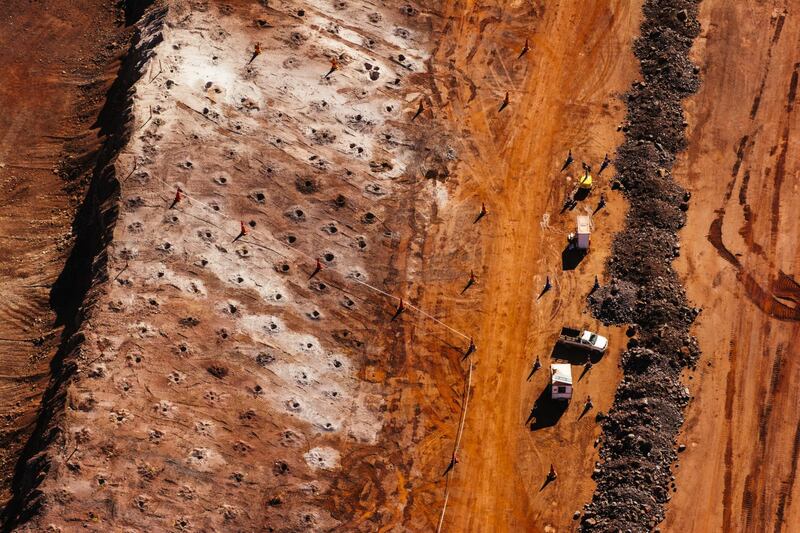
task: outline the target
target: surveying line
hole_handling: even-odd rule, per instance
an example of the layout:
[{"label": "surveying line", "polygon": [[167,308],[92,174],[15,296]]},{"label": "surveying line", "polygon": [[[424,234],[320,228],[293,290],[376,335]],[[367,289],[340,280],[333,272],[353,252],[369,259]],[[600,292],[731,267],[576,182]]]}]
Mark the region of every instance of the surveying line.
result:
[{"label": "surveying line", "polygon": [[450,479],[450,474],[448,473],[446,481],[445,497],[442,510],[439,521],[437,526],[436,533],[440,533],[442,528],[445,516],[445,512],[448,504],[450,489],[449,491]]},{"label": "surveying line", "polygon": [[[471,386],[473,370],[473,361],[471,358],[464,395],[463,406],[461,412],[461,418],[458,429],[452,457],[455,458],[459,448],[465,425]],[[449,500],[450,488],[450,477],[455,469],[453,468],[448,472],[446,481],[445,496],[440,517],[436,532],[440,533],[442,528]]]},{"label": "surveying line", "polygon": [[[427,313],[420,308],[410,303],[404,302],[404,306],[415,310],[424,316],[438,323],[452,332],[468,340],[472,338],[462,332],[450,326],[438,319]],[[354,281],[363,285],[388,297],[399,301],[401,298],[386,292],[380,289],[358,279],[352,278]]]},{"label": "surveying line", "polygon": [[[431,315],[415,305],[408,303],[406,306],[418,312],[420,315],[433,321],[465,339],[469,340],[471,337],[464,333],[450,326],[441,320]],[[351,280],[389,298],[400,300],[400,298],[363,281],[343,273],[331,266],[326,266],[325,269],[330,270],[337,273],[344,278]],[[235,221],[236,219],[220,211],[216,210],[210,205],[198,199],[181,188],[183,196],[192,201],[206,208],[215,214],[229,220]],[[288,247],[282,243],[271,234],[267,234],[271,240],[278,243],[283,247],[294,251],[312,261],[318,260],[299,249]],[[151,176],[155,179],[170,188],[176,187],[176,185],[167,182],[161,178],[156,176]],[[252,228],[251,235],[262,234],[262,232]]]}]

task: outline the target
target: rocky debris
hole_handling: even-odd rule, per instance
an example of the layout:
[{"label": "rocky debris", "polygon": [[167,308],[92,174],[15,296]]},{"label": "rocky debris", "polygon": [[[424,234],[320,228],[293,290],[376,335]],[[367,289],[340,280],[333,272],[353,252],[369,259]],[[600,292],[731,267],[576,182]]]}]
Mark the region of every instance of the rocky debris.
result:
[{"label": "rocky debris", "polygon": [[671,171],[677,155],[686,145],[682,99],[696,91],[699,85],[698,69],[687,57],[700,28],[697,18],[698,0],[646,0],[640,38],[634,44],[635,55],[640,61],[643,81],[635,82],[626,97],[628,112],[624,127],[625,141],[618,151],[616,181],[631,205],[624,230],[617,235],[607,267],[611,282],[590,294],[589,302],[595,316],[609,324],[630,324],[628,348],[622,355],[623,376],[609,414],[599,417],[603,430],[601,461],[592,474],[598,485],[591,502],[585,506],[581,524],[581,531],[650,531],[664,519],[664,504],[670,499],[671,465],[677,460],[676,437],[683,420],[683,411],[690,397],[680,378],[682,370],[695,364],[699,355],[697,342],[688,331],[700,310],[690,307],[683,288],[670,263],[681,253],[677,232],[685,223],[690,196],[672,178]]}]

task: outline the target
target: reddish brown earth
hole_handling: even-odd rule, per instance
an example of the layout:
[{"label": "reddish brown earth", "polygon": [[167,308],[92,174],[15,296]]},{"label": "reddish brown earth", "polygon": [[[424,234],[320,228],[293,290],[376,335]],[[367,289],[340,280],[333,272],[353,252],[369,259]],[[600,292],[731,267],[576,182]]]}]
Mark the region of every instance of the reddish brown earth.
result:
[{"label": "reddish brown earth", "polygon": [[[169,0],[164,28],[150,21],[144,36],[164,35],[136,86],[129,142],[113,165],[120,183],[119,214],[109,252],[109,280],[95,287],[96,300],[80,330],[86,339],[70,359],[80,371],[62,388],[67,400],[54,421],[63,431],[45,452],[51,466],[42,476],[42,509],[24,529],[305,531],[567,531],[577,527],[572,514],[592,497],[598,410],[608,410],[619,379],[618,358],[625,336],[592,320],[584,302],[625,214],[624,201],[608,187],[612,166],[575,211],[559,212],[583,159],[596,167],[620,143],[624,93],[638,74],[631,48],[641,17],[639,2],[454,3],[432,7],[405,3],[284,2]],[[800,28],[790,3],[704,1],[696,59],[703,67],[703,89],[687,103],[690,150],[674,173],[693,193],[680,264],[692,301],[705,309],[695,328],[703,350],[699,370],[688,380],[692,392],[675,492],[664,528],[668,531],[789,530],[800,519],[795,478],[798,450],[798,257],[796,100]],[[49,290],[65,261],[73,203],[55,172],[66,140],[75,154],[89,154],[99,145],[90,128],[101,100],[87,99],[80,83],[112,74],[103,61],[85,71],[85,61],[116,37],[116,11],[90,2],[51,2],[48,17],[20,2],[2,16],[0,65],[13,74],[0,87],[0,103],[18,112],[0,116],[2,176],[0,346],[3,366],[4,472],[7,480],[35,415],[61,331],[48,301]],[[592,328],[610,338],[609,353],[576,383],[574,402],[547,426],[533,429],[528,415],[546,385],[553,341],[563,324]],[[573,270],[561,270],[561,251],[579,213],[594,211],[601,191],[609,204],[595,214],[591,253]],[[568,173],[557,172],[569,148],[577,159]],[[543,484],[550,463],[559,470],[556,483]],[[585,396],[591,395],[596,411],[580,416]],[[471,335],[479,349],[466,360],[462,357]],[[411,306],[394,321],[398,296]],[[328,80],[323,77],[335,55],[340,65]],[[456,443],[459,462],[445,477]],[[265,51],[248,65],[255,41]],[[177,186],[187,195],[170,210]],[[472,269],[478,284],[461,292]],[[326,269],[310,279],[318,256]],[[545,368],[529,376],[537,355]],[[473,224],[483,201],[489,214]],[[241,220],[249,233],[235,242]],[[526,38],[531,51],[517,58]],[[541,294],[547,275],[554,288]],[[507,91],[510,105],[497,111]],[[425,111],[411,122],[421,100]]]},{"label": "reddish brown earth", "polygon": [[[81,331],[86,340],[73,360],[80,371],[66,387],[67,405],[42,486],[44,507],[28,528],[52,527],[209,529],[218,528],[433,530],[449,502],[444,524],[448,530],[505,530],[571,523],[571,515],[591,493],[596,422],[579,412],[590,393],[598,410],[608,408],[616,385],[620,332],[607,330],[585,313],[584,302],[626,208],[608,189],[609,169],[574,212],[558,213],[583,160],[595,166],[617,145],[624,106],[619,98],[636,74],[630,47],[638,27],[639,9],[623,1],[606,7],[450,6],[442,12],[404,6],[312,5],[265,8],[250,2],[175,2],[169,6],[162,32],[164,38],[136,86],[131,140],[115,164],[121,183],[121,207],[110,252],[109,274]],[[612,338],[610,353],[577,384],[576,401],[546,428],[531,430],[529,413],[545,386],[553,341],[563,323],[592,328]],[[609,205],[596,213],[592,252],[575,270],[561,271],[561,252],[578,213],[594,212],[601,190],[610,195]],[[447,480],[442,476],[453,451],[466,375],[475,364],[458,466]],[[392,322],[396,302],[352,280],[361,278],[415,306]],[[539,491],[551,461],[560,468],[559,482]],[[578,160],[567,173],[557,171],[570,148]],[[313,258],[323,256],[327,268],[310,280]],[[469,335],[474,337],[479,352],[462,363]],[[419,313],[417,306],[464,333],[465,337]],[[341,67],[325,80],[330,54],[338,56]],[[169,210],[177,185],[189,196]],[[546,368],[526,379],[537,354]],[[256,40],[266,52],[246,64]],[[471,269],[479,283],[461,295]],[[473,225],[481,201],[490,213]],[[251,233],[237,241],[240,219]],[[426,111],[411,123],[421,98]],[[540,296],[547,275],[555,287]],[[531,51],[516,59],[527,38]],[[520,505],[508,506],[520,493],[526,498]],[[510,106],[497,111],[507,91]],[[568,493],[570,505],[553,505]],[[377,64],[378,81],[366,75]]]},{"label": "reddish brown earth", "polygon": [[703,309],[695,328],[703,354],[689,385],[694,398],[689,407],[682,441],[687,445],[676,474],[678,489],[670,505],[664,528],[669,531],[795,531],[800,520],[800,485],[796,481],[800,448],[800,274],[800,220],[798,216],[800,155],[797,90],[800,73],[800,11],[796,2],[729,2],[706,0],[701,5],[702,34],[695,49],[695,59],[702,67],[703,84],[698,94],[686,101],[689,149],[674,173],[693,194],[687,226],[682,232],[683,256],[678,264],[684,276],[689,298]]},{"label": "reddish brown earth", "polygon": [[[25,0],[4,1],[0,18],[0,71],[4,72],[0,86],[0,206],[0,380],[0,502],[9,498],[9,483],[19,452],[31,432],[44,388],[48,383],[50,362],[58,346],[65,316],[57,316],[50,290],[61,271],[72,241],[71,228],[75,208],[85,192],[82,171],[89,166],[101,139],[93,125],[116,70],[115,62],[126,42],[120,10],[110,2],[99,0],[50,0],[35,5]],[[70,175],[70,184],[61,175]]]}]

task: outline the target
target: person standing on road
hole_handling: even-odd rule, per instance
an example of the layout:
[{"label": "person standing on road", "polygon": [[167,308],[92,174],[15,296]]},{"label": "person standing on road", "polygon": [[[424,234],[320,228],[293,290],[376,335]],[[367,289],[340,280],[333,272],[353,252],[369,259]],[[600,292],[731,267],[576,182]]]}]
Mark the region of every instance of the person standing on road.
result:
[{"label": "person standing on road", "polygon": [[505,94],[505,97],[498,111],[499,112],[503,111],[509,104],[510,100],[509,99],[509,94],[508,90]]},{"label": "person standing on road", "polygon": [[607,153],[606,152],[604,159],[601,164],[600,168],[597,175],[599,176],[603,171],[607,168],[611,161]]},{"label": "person standing on road", "polygon": [[568,155],[563,164],[561,168],[562,172],[568,168],[572,163],[574,160],[572,153],[570,148]]}]

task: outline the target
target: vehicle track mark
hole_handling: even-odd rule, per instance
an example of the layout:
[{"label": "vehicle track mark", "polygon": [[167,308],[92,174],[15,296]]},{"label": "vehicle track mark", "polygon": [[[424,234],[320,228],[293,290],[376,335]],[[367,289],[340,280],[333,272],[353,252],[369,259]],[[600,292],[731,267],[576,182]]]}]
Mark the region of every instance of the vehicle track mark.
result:
[{"label": "vehicle track mark", "polygon": [[772,60],[772,52],[774,46],[780,38],[785,21],[785,12],[779,15],[775,24],[775,29],[767,51],[767,56],[759,87],[753,102],[750,113],[751,120],[754,119],[759,109],[770,68]]},{"label": "vehicle track mark", "polygon": [[783,131],[781,142],[781,148],[778,157],[775,169],[773,194],[771,208],[771,249],[774,254],[776,250],[780,218],[780,198],[782,185],[785,178],[786,164],[789,143],[790,117],[789,117]]},{"label": "vehicle track mark", "polygon": [[775,297],[780,295],[775,293],[771,294],[761,286],[751,273],[744,270],[738,258],[725,246],[722,236],[722,226],[725,213],[724,209],[720,209],[717,216],[710,225],[707,236],[708,240],[717,251],[720,256],[736,268],[737,272],[737,278],[743,286],[747,297],[763,312],[774,318],[782,320],[795,320],[800,321],[800,307],[794,308],[779,301]]},{"label": "vehicle track mark", "polygon": [[800,422],[797,423],[795,432],[792,450],[791,461],[791,470],[786,482],[782,483],[782,487],[780,490],[779,503],[777,507],[775,517],[776,519],[774,529],[774,533],[780,533],[782,529],[785,518],[784,514],[786,509],[791,502],[791,498],[796,477],[798,462],[798,455],[800,455]]},{"label": "vehicle track mark", "polygon": [[764,442],[767,437],[769,417],[772,411],[772,399],[774,396],[780,380],[783,363],[783,345],[779,345],[776,351],[772,367],[768,394],[759,420],[759,448],[763,450]]},{"label": "vehicle track mark", "polygon": [[[734,164],[732,168],[731,175],[734,179],[737,177],[744,158],[746,145],[749,139],[749,135],[744,135],[740,140],[736,152],[736,158]],[[725,199],[729,199],[732,193],[733,187],[733,182],[727,187]]]},{"label": "vehicle track mark", "polygon": [[747,201],[747,197],[748,187],[751,175],[749,168],[744,174],[739,192],[739,203],[742,207],[743,212],[744,222],[739,231],[740,236],[743,238],[749,250],[753,253],[768,259],[762,246],[754,241],[754,235],[753,226],[756,219],[756,215]]},{"label": "vehicle track mark", "polygon": [[[771,45],[774,45],[779,39],[781,35],[784,26],[786,15],[785,11],[779,15],[776,22],[775,29],[771,42]],[[771,46],[770,49],[771,52]]]},{"label": "vehicle track mark", "polygon": [[755,279],[751,273],[741,270],[740,269],[739,278],[745,289],[748,298],[763,312],[774,318],[781,320],[800,321],[800,308],[795,309],[777,300],[774,295],[765,290]]},{"label": "vehicle track mark", "polygon": [[800,69],[800,63],[795,64],[795,69],[793,73],[790,81],[789,90],[787,97],[787,109],[788,113],[792,113],[794,108],[794,104],[796,99],[798,82],[798,69]]},{"label": "vehicle track mark", "polygon": [[723,531],[731,531],[731,509],[733,484],[733,404],[736,392],[736,380],[734,379],[736,368],[736,350],[737,346],[734,339],[735,332],[732,327],[730,334],[730,341],[728,357],[729,363],[729,367],[726,380],[725,409],[726,426],[729,430],[726,436],[724,486],[723,491]]},{"label": "vehicle track mark", "polygon": [[717,217],[712,222],[708,230],[707,238],[712,245],[717,251],[720,256],[738,269],[740,268],[740,264],[738,260],[725,246],[722,237],[722,226],[725,213],[724,209],[721,209]]},{"label": "vehicle track mark", "polygon": [[465,60],[465,64],[469,64],[474,57],[483,39],[483,35],[485,28],[490,24],[494,24],[499,23],[503,20],[498,16],[492,16],[481,20],[479,29],[478,38],[473,46],[470,50]]},{"label": "vehicle track mark", "polygon": [[743,491],[741,504],[746,526],[746,530],[750,531],[752,527],[752,522],[754,502],[754,496],[752,486],[752,479],[751,475],[748,475],[745,480],[745,486]]},{"label": "vehicle track mark", "polygon": [[772,291],[775,296],[787,300],[794,302],[798,305],[800,305],[800,284],[782,271],[779,271],[778,276],[773,284]]}]

